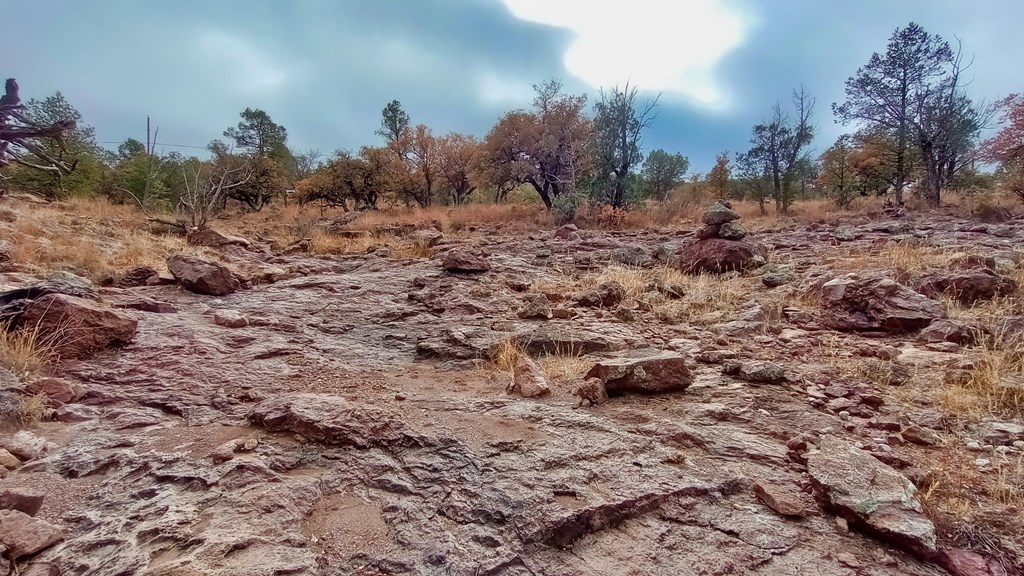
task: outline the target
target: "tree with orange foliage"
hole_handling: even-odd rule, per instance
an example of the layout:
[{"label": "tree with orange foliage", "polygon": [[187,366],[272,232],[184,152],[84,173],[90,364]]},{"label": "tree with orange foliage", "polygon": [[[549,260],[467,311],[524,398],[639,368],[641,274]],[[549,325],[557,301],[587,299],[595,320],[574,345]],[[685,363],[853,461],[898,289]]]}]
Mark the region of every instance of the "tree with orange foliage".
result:
[{"label": "tree with orange foliage", "polygon": [[987,161],[999,164],[998,176],[1005,187],[1024,200],[1024,94],[1013,94],[997,102],[996,107],[1003,115],[999,123],[1000,131],[993,137],[984,143],[982,150],[983,158]]},{"label": "tree with orange foliage", "polygon": [[584,95],[567,95],[562,93],[562,84],[555,79],[534,87],[536,93],[531,111],[517,110],[508,113],[498,121],[484,140],[481,153],[480,172],[487,184],[496,188],[498,199],[519,184],[529,184],[538,194],[547,207],[551,209],[553,199],[566,192],[573,192],[577,184],[589,171],[587,148],[591,141],[592,123],[584,110],[588,98]]},{"label": "tree with orange foliage", "polygon": [[708,174],[707,179],[711,192],[720,198],[727,198],[729,193],[731,174],[730,160],[728,151],[724,151],[716,157],[716,164]]},{"label": "tree with orange foliage", "polygon": [[474,136],[457,133],[450,133],[436,140],[438,171],[442,180],[442,186],[448,197],[450,204],[462,204],[466,202],[469,196],[476,188],[471,177],[480,149],[480,144]]}]

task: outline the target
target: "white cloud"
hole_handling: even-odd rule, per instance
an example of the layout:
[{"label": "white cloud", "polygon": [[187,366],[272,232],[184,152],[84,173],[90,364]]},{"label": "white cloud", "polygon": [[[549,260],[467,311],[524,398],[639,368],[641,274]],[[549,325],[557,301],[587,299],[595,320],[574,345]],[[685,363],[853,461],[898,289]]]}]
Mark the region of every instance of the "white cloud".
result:
[{"label": "white cloud", "polygon": [[212,30],[203,33],[196,44],[201,59],[209,68],[213,68],[227,81],[222,84],[244,93],[260,93],[284,86],[288,78],[287,72],[270,56],[250,42],[224,32]]},{"label": "white cloud", "polygon": [[715,67],[723,57],[741,44],[754,24],[754,18],[750,10],[743,10],[736,0],[617,0],[502,0],[517,18],[568,29],[576,36],[565,55],[565,65],[569,72],[593,87],[608,87],[629,82],[643,89],[681,95],[711,109],[723,109],[729,104],[714,76]]}]

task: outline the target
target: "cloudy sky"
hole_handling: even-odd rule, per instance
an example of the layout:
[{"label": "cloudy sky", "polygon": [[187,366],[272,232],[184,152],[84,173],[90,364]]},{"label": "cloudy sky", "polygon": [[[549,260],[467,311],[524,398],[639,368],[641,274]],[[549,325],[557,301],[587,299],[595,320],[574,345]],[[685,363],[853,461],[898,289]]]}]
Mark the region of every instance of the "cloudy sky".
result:
[{"label": "cloudy sky", "polygon": [[262,108],[287,128],[292,146],[330,151],[376,143],[381,108],[393,98],[401,101],[415,123],[425,123],[438,134],[454,130],[483,136],[505,111],[530,105],[532,85],[557,76],[570,91],[596,95],[600,88],[629,82],[646,91],[645,98],[662,93],[656,124],[646,138],[646,147],[679,151],[691,157],[695,171],[708,170],[717,152],[745,150],[750,129],[802,82],[817,99],[818,148],[826,148],[842,130],[832,119],[830,104],[843,98],[843,81],[885,44],[893,30],[913,20],[948,39],[961,38],[966,52],[974,57],[972,94],[989,101],[1024,89],[1024,36],[1017,30],[1024,17],[1024,3],[1019,0],[862,0],[856,3],[815,0],[327,0],[177,0],[170,2],[127,0],[0,0],[0,77],[17,77],[24,97],[45,97],[60,89],[110,148],[129,137],[144,139],[147,113],[160,128],[161,143],[201,147],[238,121],[238,112],[247,107]]}]

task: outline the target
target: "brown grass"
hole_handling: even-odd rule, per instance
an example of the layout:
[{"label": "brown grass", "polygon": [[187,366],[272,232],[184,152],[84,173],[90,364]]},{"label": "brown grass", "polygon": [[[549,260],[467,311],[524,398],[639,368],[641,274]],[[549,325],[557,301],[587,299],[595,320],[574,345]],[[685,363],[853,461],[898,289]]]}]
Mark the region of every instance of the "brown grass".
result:
[{"label": "brown grass", "polygon": [[523,356],[527,355],[524,347],[515,339],[510,339],[500,342],[491,352],[490,359],[493,366],[498,370],[511,373],[516,365]]},{"label": "brown grass", "polygon": [[987,342],[975,352],[970,364],[970,368],[964,375],[952,375],[947,380],[939,397],[939,404],[949,413],[977,419],[987,416],[1018,418],[1024,417],[1024,347],[1016,345],[1006,349],[1000,349]]},{"label": "brown grass", "polygon": [[23,329],[10,332],[0,329],[0,366],[9,370],[19,376],[34,374],[43,371],[53,358],[52,350],[42,344],[37,330],[31,330]]},{"label": "brown grass", "polygon": [[148,265],[158,269],[164,268],[167,256],[185,248],[184,239],[178,236],[151,232],[142,213],[127,206],[118,206],[101,199],[76,199],[67,202],[22,207],[15,222],[9,225],[9,236],[12,247],[12,261],[28,270],[43,273],[65,270],[96,280],[116,271],[135,266]]},{"label": "brown grass", "polygon": [[310,237],[310,251],[315,254],[328,255],[353,255],[364,254],[379,248],[384,248],[390,251],[391,257],[405,260],[429,258],[435,254],[433,249],[421,243],[408,239],[386,234],[377,235],[369,234],[362,236],[348,237],[330,233],[322,230],[315,230]]}]

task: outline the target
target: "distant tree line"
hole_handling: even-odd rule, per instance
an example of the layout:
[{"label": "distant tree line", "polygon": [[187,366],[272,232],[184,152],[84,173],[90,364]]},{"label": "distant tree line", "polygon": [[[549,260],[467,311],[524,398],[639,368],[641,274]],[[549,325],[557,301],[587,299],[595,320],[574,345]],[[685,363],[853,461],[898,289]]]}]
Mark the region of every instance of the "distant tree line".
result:
[{"label": "distant tree line", "polygon": [[[665,200],[692,187],[717,196],[747,199],[785,213],[797,199],[826,195],[844,206],[857,196],[890,194],[901,204],[908,189],[938,206],[942,190],[986,186],[993,180],[978,172],[982,162],[997,166],[996,179],[1024,198],[1024,96],[1012,95],[990,107],[974,101],[966,92],[965,71],[970,67],[961,50],[913,23],[894,32],[883,53],[876,53],[846,81],[845,100],[830,106],[837,122],[855,128],[819,154],[813,152],[816,101],[802,86],[793,91],[789,104],[773,104],[764,120],[752,127],[749,149],[735,154],[721,153],[708,174],[687,175],[691,163],[684,154],[657,149],[644,153],[644,133],[653,126],[658,98],[641,103],[638,88],[630,85],[603,90],[591,107],[586,94],[568,94],[557,79],[535,85],[531,107],[506,112],[482,138],[460,133],[437,135],[425,124],[415,124],[397,99],[384,106],[378,131],[381,143],[324,155],[318,150],[300,151],[288,146],[288,132],[263,110],[245,108],[238,123],[208,145],[209,158],[186,157],[177,152],[157,153],[152,143],[129,139],[110,152],[97,145],[94,131],[61,93],[19,105],[26,121],[38,126],[67,122],[69,127],[59,144],[51,141],[18,163],[0,164],[1,185],[29,190],[51,198],[98,193],[120,202],[134,202],[147,209],[182,209],[182,198],[194,198],[198,182],[219,182],[212,212],[234,201],[243,209],[257,211],[272,201],[309,203],[350,211],[399,206],[457,205],[473,201],[506,202],[512,194],[533,193],[547,208],[568,209],[584,201],[623,209],[648,200]],[[980,142],[981,131],[999,116],[1001,132],[989,142]],[[32,155],[44,165],[74,166],[74,170],[32,170]]]}]

